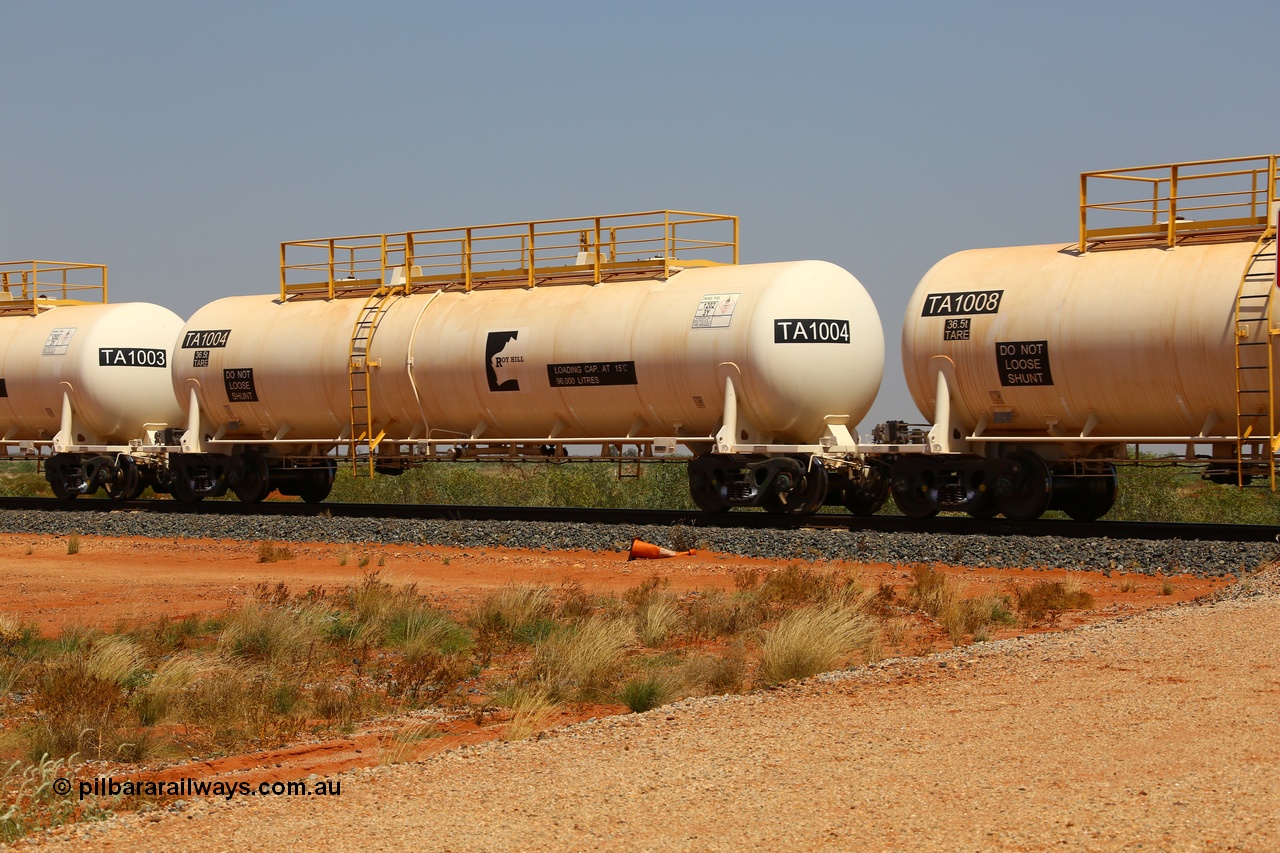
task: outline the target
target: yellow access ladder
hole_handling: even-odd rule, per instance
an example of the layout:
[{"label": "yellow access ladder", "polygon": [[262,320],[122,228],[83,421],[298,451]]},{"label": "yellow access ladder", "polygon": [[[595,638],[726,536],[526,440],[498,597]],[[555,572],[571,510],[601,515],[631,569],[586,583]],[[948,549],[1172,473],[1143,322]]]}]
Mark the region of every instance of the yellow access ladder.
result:
[{"label": "yellow access ladder", "polygon": [[1240,282],[1235,303],[1235,344],[1237,485],[1244,486],[1248,475],[1245,457],[1247,448],[1253,461],[1264,461],[1272,492],[1277,489],[1275,459],[1278,443],[1274,393],[1275,373],[1273,338],[1280,330],[1273,328],[1272,316],[1277,286],[1277,247],[1275,227],[1269,223],[1257,240]]},{"label": "yellow access ladder", "polygon": [[359,450],[362,445],[367,449],[368,471],[370,478],[374,473],[376,449],[385,434],[385,429],[373,435],[374,420],[371,409],[371,384],[370,369],[379,365],[369,363],[369,348],[389,300],[402,292],[400,287],[382,287],[369,295],[358,315],[351,334],[348,360],[349,370],[350,430],[348,446],[353,473],[359,473]]}]

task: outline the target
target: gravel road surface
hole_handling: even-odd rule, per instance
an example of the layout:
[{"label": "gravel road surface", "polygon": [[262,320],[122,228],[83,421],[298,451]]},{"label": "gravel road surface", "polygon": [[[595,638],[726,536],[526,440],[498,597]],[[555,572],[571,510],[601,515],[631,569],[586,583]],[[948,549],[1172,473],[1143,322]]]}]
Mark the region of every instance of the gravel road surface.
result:
[{"label": "gravel road surface", "polygon": [[1274,576],[1247,581],[1215,604],[1192,604],[1065,632],[971,646],[933,657],[894,661],[747,696],[690,700],[645,714],[590,721],[535,740],[457,750],[418,764],[368,769],[340,777],[340,797],[240,797],[227,804],[198,797],[155,811],[73,829],[63,837],[79,850],[589,850],[738,850],[742,849],[997,850],[1280,850],[1280,596]]}]

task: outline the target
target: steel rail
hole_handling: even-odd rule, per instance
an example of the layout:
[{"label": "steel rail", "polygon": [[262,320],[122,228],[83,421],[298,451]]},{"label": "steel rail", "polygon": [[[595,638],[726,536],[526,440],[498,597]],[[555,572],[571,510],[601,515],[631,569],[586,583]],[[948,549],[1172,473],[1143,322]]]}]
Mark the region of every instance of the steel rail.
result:
[{"label": "steel rail", "polygon": [[274,501],[252,504],[218,500],[190,503],[162,500],[116,501],[92,498],[68,501],[46,498],[0,498],[0,512],[27,511],[52,512],[142,512],[231,516],[306,517],[330,516],[347,518],[551,522],[628,526],[644,525],[736,529],[809,529],[961,535],[1012,536],[1239,542],[1280,542],[1280,525],[1199,524],[1107,521],[1083,522],[1041,519],[1027,522],[950,516],[916,519],[896,515],[854,516],[843,514],[820,514],[805,516],[781,516],[758,512],[730,512],[718,514],[673,510],[324,503],[316,504],[288,501]]}]

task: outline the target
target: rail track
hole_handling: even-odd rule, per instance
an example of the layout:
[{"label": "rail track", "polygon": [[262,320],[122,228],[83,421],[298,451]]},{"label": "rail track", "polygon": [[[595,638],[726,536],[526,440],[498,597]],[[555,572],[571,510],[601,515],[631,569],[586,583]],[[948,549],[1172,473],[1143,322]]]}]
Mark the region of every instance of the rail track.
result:
[{"label": "rail track", "polygon": [[100,498],[66,501],[48,498],[0,498],[0,511],[75,512],[136,512],[230,516],[377,518],[520,522],[557,522],[602,525],[648,525],[732,529],[815,529],[965,535],[1170,540],[1213,542],[1280,542],[1280,525],[1191,524],[1152,522],[1038,520],[1023,522],[954,516],[914,519],[896,515],[856,516],[844,514],[821,514],[796,517],[754,512],[733,512],[718,514],[676,510],[521,507],[334,503],[310,504],[297,501],[272,501],[248,505],[234,501],[179,502],[168,500],[113,501]]}]

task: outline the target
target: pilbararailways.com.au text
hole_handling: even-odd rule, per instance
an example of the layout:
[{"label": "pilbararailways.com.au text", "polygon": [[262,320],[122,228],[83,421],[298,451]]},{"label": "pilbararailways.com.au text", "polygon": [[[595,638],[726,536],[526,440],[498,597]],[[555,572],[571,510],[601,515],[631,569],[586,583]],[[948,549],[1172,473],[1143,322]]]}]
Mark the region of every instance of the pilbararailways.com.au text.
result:
[{"label": "pilbararailways.com.au text", "polygon": [[247,782],[211,781],[189,778],[166,781],[117,779],[108,776],[77,781],[77,788],[80,800],[91,797],[137,796],[152,797],[220,797],[227,800],[240,796],[341,796],[341,781],[336,779],[311,781],[303,780],[262,782],[255,784]]}]

